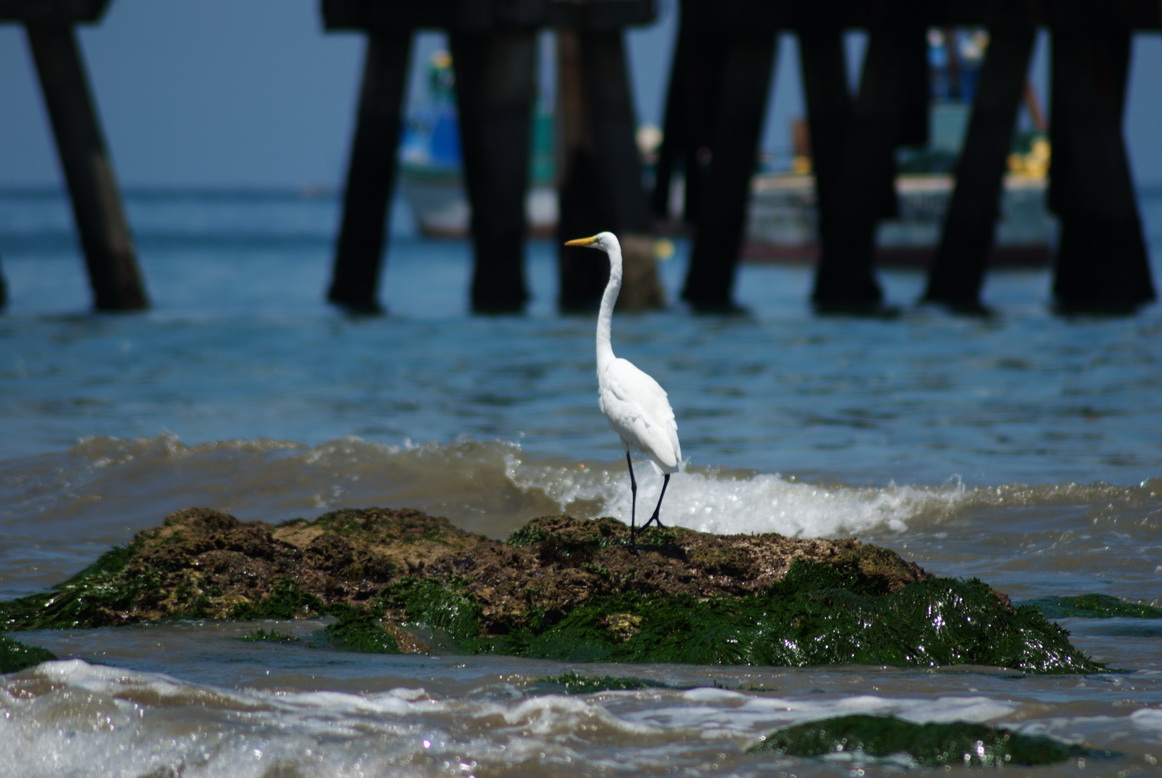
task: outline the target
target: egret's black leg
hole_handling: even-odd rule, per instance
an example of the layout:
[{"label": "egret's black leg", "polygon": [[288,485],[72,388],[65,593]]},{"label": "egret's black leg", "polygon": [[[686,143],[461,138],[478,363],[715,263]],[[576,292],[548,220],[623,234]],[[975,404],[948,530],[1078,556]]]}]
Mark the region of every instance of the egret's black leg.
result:
[{"label": "egret's black leg", "polygon": [[659,528],[664,528],[660,521],[660,509],[670,477],[668,473],[664,475],[663,484],[657,505],[650,519],[643,525],[643,530],[655,522]]},{"label": "egret's black leg", "polygon": [[632,461],[629,450],[627,449],[626,457],[631,483],[631,539],[634,538],[636,531],[635,521],[636,507],[636,498],[637,486],[632,465]]}]

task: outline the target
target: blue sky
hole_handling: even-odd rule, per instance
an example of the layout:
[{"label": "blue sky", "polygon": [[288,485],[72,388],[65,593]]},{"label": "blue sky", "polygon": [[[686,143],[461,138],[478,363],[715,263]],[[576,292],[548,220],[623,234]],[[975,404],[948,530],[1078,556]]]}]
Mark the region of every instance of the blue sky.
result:
[{"label": "blue sky", "polygon": [[[318,0],[200,0],[196,3],[155,0],[115,0],[101,23],[80,29],[80,39],[116,172],[123,186],[205,186],[338,187],[344,175],[363,51],[361,34],[323,32]],[[61,176],[22,28],[7,24],[0,33],[0,186],[58,184]],[[1126,130],[1137,183],[1162,183],[1162,41],[1155,34],[1136,39]],[[674,0],[662,0],[660,23],[629,33],[630,51],[639,122],[660,124],[674,32]],[[787,151],[790,121],[803,111],[793,38],[783,36],[765,131],[764,148],[779,154]],[[441,44],[437,35],[423,34],[413,54],[420,61]],[[1032,72],[1045,100],[1045,47],[1043,41]]]}]

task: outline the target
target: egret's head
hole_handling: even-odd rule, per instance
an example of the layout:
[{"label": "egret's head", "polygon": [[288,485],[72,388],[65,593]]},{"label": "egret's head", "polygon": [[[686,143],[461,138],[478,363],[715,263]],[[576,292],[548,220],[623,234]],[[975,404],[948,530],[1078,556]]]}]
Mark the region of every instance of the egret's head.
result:
[{"label": "egret's head", "polygon": [[608,252],[613,248],[620,248],[616,237],[613,233],[605,231],[590,237],[571,240],[566,242],[564,245],[569,246],[585,246],[604,250]]}]

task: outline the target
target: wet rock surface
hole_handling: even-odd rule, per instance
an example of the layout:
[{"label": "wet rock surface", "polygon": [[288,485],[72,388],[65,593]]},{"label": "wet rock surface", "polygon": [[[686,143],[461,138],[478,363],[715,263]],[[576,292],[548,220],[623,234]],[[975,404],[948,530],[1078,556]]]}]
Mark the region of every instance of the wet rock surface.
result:
[{"label": "wet rock surface", "polygon": [[240,521],[215,509],[195,508],[172,513],[160,527],[141,532],[127,548],[116,548],[53,591],[0,604],[0,630],[109,626],[176,618],[249,619],[336,615],[326,632],[333,643],[364,651],[497,653],[578,660],[804,665],[848,662],[911,665],[971,664],[1000,665],[1040,672],[1088,672],[1101,668],[1072,647],[1064,633],[1031,608],[1015,608],[1006,597],[980,582],[937,578],[892,551],[855,540],[795,539],[773,534],[718,536],[680,528],[650,529],[631,542],[628,527],[612,518],[592,520],[558,516],[535,519],[503,542],[460,530],[445,519],[406,509],[340,510],[311,521],[296,519],[278,525]]}]

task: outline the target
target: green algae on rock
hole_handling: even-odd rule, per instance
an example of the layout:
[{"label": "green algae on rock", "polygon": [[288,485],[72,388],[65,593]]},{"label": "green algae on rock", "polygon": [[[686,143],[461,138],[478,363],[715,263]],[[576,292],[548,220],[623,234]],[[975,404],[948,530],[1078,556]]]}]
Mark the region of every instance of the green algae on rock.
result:
[{"label": "green algae on rock", "polygon": [[16,672],[34,666],[42,662],[58,659],[52,652],[40,647],[28,646],[5,636],[0,635],[0,674]]},{"label": "green algae on rock", "polygon": [[1035,608],[1051,619],[1074,618],[1090,618],[1094,619],[1119,618],[1162,619],[1162,609],[1144,604],[1132,602],[1107,595],[1097,594],[1085,594],[1066,597],[1058,596],[1040,598],[1023,603]]},{"label": "green algae on rock", "polygon": [[536,686],[541,693],[562,687],[566,694],[591,694],[609,691],[621,691],[657,688],[670,688],[667,684],[642,678],[606,676],[587,676],[572,672],[567,672],[557,676],[536,679]]},{"label": "green algae on rock", "polygon": [[627,526],[613,519],[586,520],[560,516],[535,519],[503,542],[460,530],[445,520],[412,510],[335,510],[312,522],[298,519],[278,525],[242,521],[210,509],[188,509],[168,516],[162,527],[141,532],[127,548],[114,550],[54,590],[0,605],[0,630],[108,625],[177,618],[255,619],[339,616],[323,637],[330,644],[377,652],[499,653],[574,661],[668,662],[797,666],[848,663],[930,666],[953,664],[1005,666],[1032,672],[1090,672],[1103,669],[1071,646],[1065,633],[1030,606],[1018,608],[982,582],[936,578],[892,551],[854,540],[796,539],[772,534],[717,536],[680,528],[647,531],[632,548]]},{"label": "green algae on rock", "polygon": [[[469,622],[459,624],[460,647],[467,652],[494,652],[565,661],[647,662],[800,666],[849,663],[930,666],[961,664],[1013,667],[1030,672],[1094,672],[1103,668],[1070,646],[1066,634],[1032,609],[1013,609],[981,582],[934,579],[918,581],[893,593],[877,595],[859,591],[868,583],[854,574],[816,562],[796,561],[783,580],[752,596],[699,598],[685,592],[666,595],[629,592],[594,595],[559,614],[531,613],[524,621],[485,622],[473,631]],[[471,609],[471,602],[460,588],[457,607],[459,613]],[[407,621],[412,615],[406,611],[395,617]]]},{"label": "green algae on rock", "polygon": [[34,594],[12,601],[0,602],[0,631],[8,631],[39,628],[51,629],[102,626],[109,622],[106,614],[124,608],[144,590],[161,583],[149,575],[123,575],[135,551],[135,546],[126,547],[116,546],[105,553],[94,562],[48,592]]},{"label": "green algae on rock", "polygon": [[326,627],[323,631],[324,635],[334,646],[348,650],[365,653],[394,654],[402,653],[399,640],[386,627],[379,616],[370,609],[352,609],[343,613],[338,620]]},{"label": "green algae on rock", "polygon": [[330,512],[313,522],[297,519],[275,526],[260,522],[244,522],[212,509],[194,508],[171,513],[161,527],[142,531],[127,548],[114,548],[84,570],[51,591],[0,604],[0,630],[112,626],[177,618],[239,619],[294,618],[318,615],[339,604],[367,604],[385,585],[442,554],[470,548],[486,538],[454,528],[448,521],[411,510],[374,509]]},{"label": "green algae on rock", "polygon": [[668,529],[665,542],[652,547],[644,536],[637,554],[625,548],[626,528],[620,522],[552,517],[532,521],[504,546],[477,547],[470,554],[449,556],[429,567],[419,610],[397,600],[387,606],[389,619],[442,626],[454,617],[432,604],[447,601],[457,623],[450,631],[463,650],[572,661],[720,663],[790,666],[849,663],[925,666],[964,664],[1014,667],[1028,672],[1094,672],[1103,668],[1070,645],[1066,634],[1031,608],[1019,608],[981,582],[934,578],[890,551],[854,541],[801,540],[774,536],[714,536],[679,528]]},{"label": "green algae on rock", "polygon": [[300,642],[300,638],[277,630],[267,630],[263,628],[260,628],[239,637],[240,640],[251,642],[294,643]]},{"label": "green algae on rock", "polygon": [[918,724],[891,717],[857,714],[796,725],[775,731],[749,750],[756,752],[770,751],[803,757],[820,757],[842,753],[878,757],[905,754],[921,766],[948,767],[955,765],[996,767],[1011,765],[1031,766],[1057,764],[1071,758],[1099,755],[1087,749],[1042,736],[1020,734],[1009,729],[965,722]]}]

